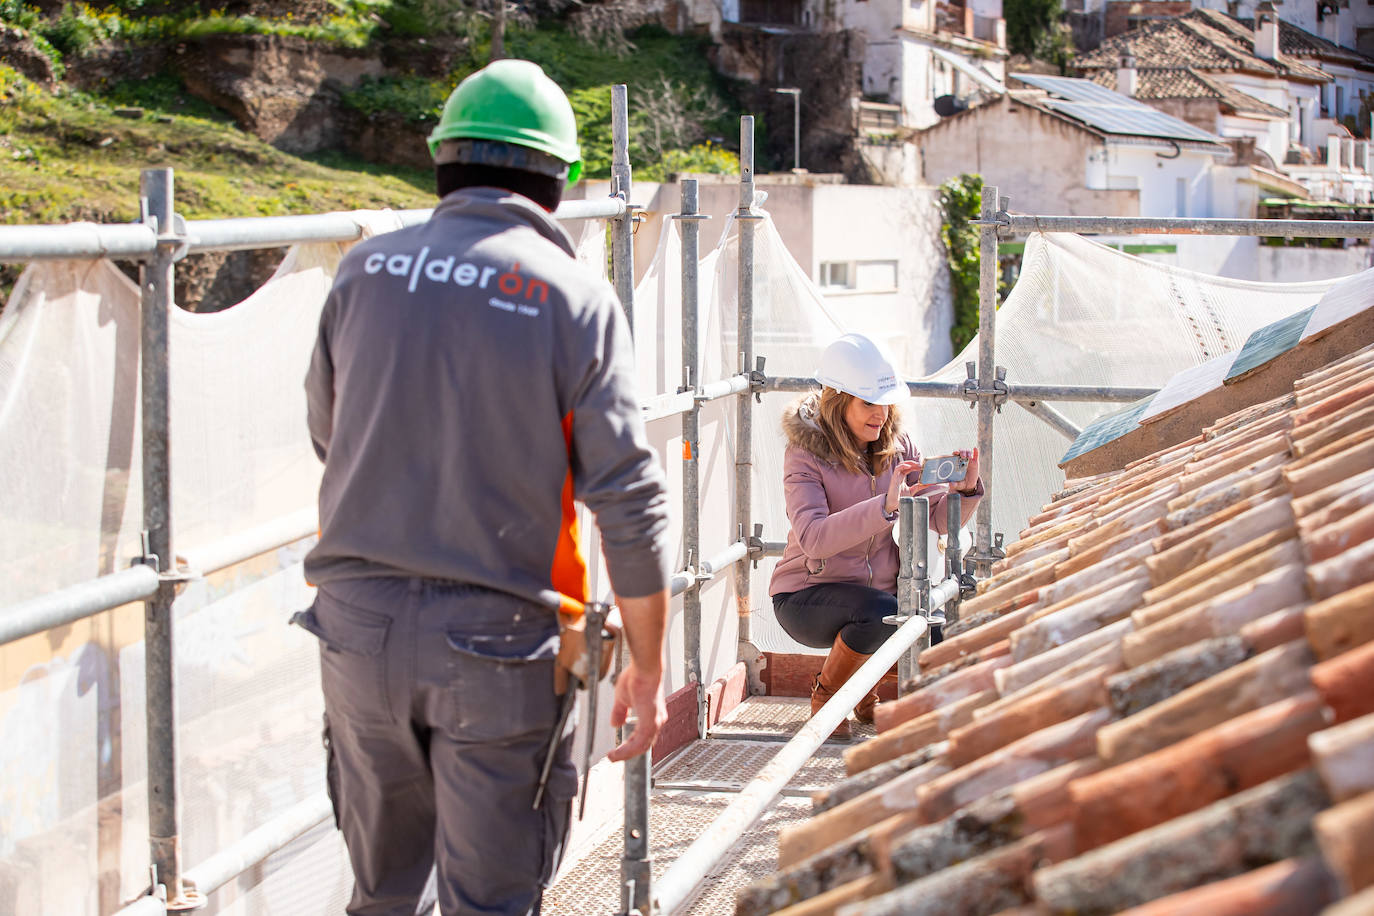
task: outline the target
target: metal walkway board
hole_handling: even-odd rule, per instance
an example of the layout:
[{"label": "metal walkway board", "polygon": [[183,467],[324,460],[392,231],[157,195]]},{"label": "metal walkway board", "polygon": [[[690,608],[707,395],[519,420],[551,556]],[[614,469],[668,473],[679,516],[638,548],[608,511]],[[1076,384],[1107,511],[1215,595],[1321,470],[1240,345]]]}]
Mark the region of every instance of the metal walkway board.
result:
[{"label": "metal walkway board", "polygon": [[[649,846],[654,879],[662,877],[675,860],[724,810],[811,717],[808,698],[751,697],[716,724],[707,739],[694,742],[661,764],[653,777],[649,809]],[[777,870],[777,836],[782,828],[808,820],[812,815],[811,792],[832,786],[845,778],[843,750],[874,734],[873,726],[850,721],[855,734],[852,742],[827,742],[812,755],[757,823],[738,840],[696,890],[696,896],[672,916],[717,916],[734,912],[737,891]],[[608,916],[618,910],[620,899],[620,869],[624,847],[622,808],[581,843],[544,897],[544,913]]]},{"label": "metal walkway board", "polygon": [[[781,797],[737,843],[701,885],[695,898],[676,912],[682,916],[717,916],[734,912],[736,895],[741,888],[777,871],[777,836],[780,828],[809,819],[813,809],[808,799]],[[620,871],[624,839],[620,822],[543,895],[543,913],[576,916],[608,916],[618,910],[620,899]],[[654,879],[661,878],[680,854],[701,834],[735,797],[734,793],[655,790],[649,809],[649,839]]]},{"label": "metal walkway board", "polygon": [[[669,761],[662,771],[654,776],[653,784],[656,789],[688,789],[737,792],[756,776],[778,752],[782,743],[753,740],[733,740],[714,738],[695,742]],[[783,796],[799,796],[809,798],[811,793],[839,781],[845,777],[842,745],[829,744],[820,748],[792,778],[782,792]]]},{"label": "metal walkway board", "polygon": [[[751,697],[733,710],[710,730],[710,738],[721,738],[786,742],[795,735],[810,718],[810,701],[806,698],[782,697]],[[853,737],[852,742],[827,741],[821,751],[834,747],[841,749],[875,736],[876,732],[872,724],[858,723],[851,715],[850,721]]]}]

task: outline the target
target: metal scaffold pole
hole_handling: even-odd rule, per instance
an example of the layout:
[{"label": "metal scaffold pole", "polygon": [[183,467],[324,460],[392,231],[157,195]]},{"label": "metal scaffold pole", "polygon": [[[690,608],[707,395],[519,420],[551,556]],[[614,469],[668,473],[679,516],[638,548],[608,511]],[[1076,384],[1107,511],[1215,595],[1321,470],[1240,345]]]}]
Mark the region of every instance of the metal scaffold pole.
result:
[{"label": "metal scaffold pole", "polygon": [[[174,306],[174,259],[178,241],[173,225],[173,169],[147,169],[141,173],[140,190],[144,222],[157,234],[157,247],[142,267],[140,374],[141,378],[143,525],[146,532],[145,561],[155,562],[164,574],[174,565],[171,537],[169,371],[169,312]],[[151,861],[156,870],[155,883],[165,886],[169,911],[189,908],[199,902],[198,895],[183,886],[179,825],[176,710],[174,687],[174,581],[164,577],[153,595],[145,603],[145,669],[149,832]]]},{"label": "metal scaffold pole", "polygon": [[[647,752],[624,762],[624,842],[621,866],[621,913],[647,912],[651,891],[651,865],[648,815],[651,753]],[[633,215],[630,206],[632,179],[628,148],[628,105],[626,84],[612,86],[612,131],[613,137],[612,194],[625,202],[624,214],[613,221],[612,262],[614,285],[632,332],[634,325]],[[624,661],[624,644],[622,640],[622,668]]]},{"label": "metal scaffold pole", "polygon": [[[680,227],[682,236],[681,341],[682,365],[681,392],[695,392],[700,386],[698,340],[699,290],[698,266],[700,225],[698,181],[684,178],[681,183]],[[683,456],[682,533],[685,570],[696,570],[701,564],[699,522],[700,465],[698,460],[700,402],[696,402],[682,416]],[[701,614],[700,579],[696,579],[683,594],[684,630],[684,655],[686,678],[695,684],[698,739],[706,736],[706,707],[701,656]]]},{"label": "metal scaffold pole", "polygon": [[612,221],[612,264],[614,285],[632,331],[634,324],[634,306],[633,213],[631,206],[632,173],[628,150],[628,110],[627,87],[624,83],[612,86],[612,124],[613,146],[611,195],[623,199],[625,206],[623,214]]},{"label": "metal scaffold pole", "polygon": [[[754,367],[753,329],[754,307],[754,250],[756,217],[753,212],[754,195],[754,118],[748,115],[741,117],[740,194],[737,214],[738,234],[738,262],[737,373],[749,377]],[[735,518],[738,539],[747,545],[751,534],[751,498],[753,385],[738,395],[737,406],[735,481]],[[757,650],[752,644],[750,558],[748,552],[736,565],[735,590],[738,619],[738,658],[751,666],[750,682],[756,678],[752,667],[756,662]]]},{"label": "metal scaffold pole", "polygon": [[991,394],[995,373],[995,326],[997,303],[996,278],[998,254],[997,219],[998,189],[992,186],[983,186],[981,196],[980,235],[979,338],[977,379],[980,395],[977,400],[977,442],[980,472],[986,494],[977,509],[973,558],[978,578],[985,578],[991,574],[992,556],[992,510],[994,495],[993,466],[993,424],[995,401]]}]

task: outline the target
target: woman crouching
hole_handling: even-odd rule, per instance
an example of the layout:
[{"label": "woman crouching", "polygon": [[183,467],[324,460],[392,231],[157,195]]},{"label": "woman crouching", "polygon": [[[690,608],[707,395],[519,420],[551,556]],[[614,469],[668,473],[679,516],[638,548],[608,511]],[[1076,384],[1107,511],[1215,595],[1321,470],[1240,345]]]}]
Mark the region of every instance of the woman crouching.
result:
[{"label": "woman crouching", "polygon": [[[813,715],[894,631],[882,618],[897,614],[896,585],[900,558],[891,532],[901,496],[918,495],[929,497],[931,528],[946,534],[944,502],[951,484],[919,485],[922,456],[901,428],[895,404],[909,396],[907,386],[878,345],[860,334],[847,334],[826,348],[816,377],[823,387],[801,398],[784,413],[783,428],[788,440],[783,466],[786,509],[790,524],[786,548],[772,576],[769,589],[779,624],[797,643],[830,650],[810,694]],[[963,496],[962,517],[970,517],[983,493],[976,450],[955,452],[969,462],[964,480],[952,485]],[[860,722],[871,722],[878,697],[874,689],[853,710]],[[831,736],[847,740],[851,731],[846,718]]]}]

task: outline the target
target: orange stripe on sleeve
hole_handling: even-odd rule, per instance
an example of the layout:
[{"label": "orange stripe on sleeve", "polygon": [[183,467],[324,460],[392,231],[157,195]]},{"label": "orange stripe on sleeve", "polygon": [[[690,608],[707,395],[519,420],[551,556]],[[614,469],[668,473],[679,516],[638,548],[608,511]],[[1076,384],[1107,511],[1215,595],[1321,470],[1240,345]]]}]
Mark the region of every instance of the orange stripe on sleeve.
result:
[{"label": "orange stripe on sleeve", "polygon": [[574,489],[571,465],[573,414],[570,410],[562,420],[565,448],[569,457],[569,468],[562,486],[561,503],[561,521],[550,574],[552,586],[560,596],[562,612],[575,615],[583,613],[583,606],[588,599],[590,590],[585,558],[583,554],[574,498]]}]

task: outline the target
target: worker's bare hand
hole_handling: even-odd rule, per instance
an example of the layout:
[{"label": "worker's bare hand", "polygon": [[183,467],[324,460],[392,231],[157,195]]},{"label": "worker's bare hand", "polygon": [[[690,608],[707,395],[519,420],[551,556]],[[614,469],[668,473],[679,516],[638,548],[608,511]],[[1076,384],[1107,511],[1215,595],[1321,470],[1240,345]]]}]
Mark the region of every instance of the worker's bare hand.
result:
[{"label": "worker's bare hand", "polygon": [[610,724],[618,728],[626,722],[628,713],[633,710],[636,719],[632,731],[623,743],[609,752],[607,758],[612,761],[622,761],[647,752],[668,717],[662,687],[661,673],[654,675],[644,673],[631,661],[616,680]]},{"label": "worker's bare hand", "polygon": [[906,460],[898,463],[895,467],[883,507],[886,514],[890,515],[896,512],[899,505],[899,499],[903,496],[911,495],[916,488],[906,483],[907,476],[922,469],[922,461]]}]

